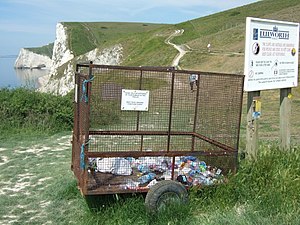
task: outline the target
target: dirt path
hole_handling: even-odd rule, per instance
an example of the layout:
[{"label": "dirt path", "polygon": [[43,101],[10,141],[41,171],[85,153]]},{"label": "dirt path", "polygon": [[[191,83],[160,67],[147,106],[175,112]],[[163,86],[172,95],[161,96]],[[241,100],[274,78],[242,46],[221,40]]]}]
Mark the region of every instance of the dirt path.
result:
[{"label": "dirt path", "polygon": [[174,37],[182,35],[184,32],[184,30],[182,29],[180,30],[175,30],[174,33],[169,36],[165,41],[165,43],[171,45],[176,49],[177,49],[179,53],[176,55],[172,63],[172,67],[173,66],[180,69],[179,62],[182,57],[188,52],[186,49],[185,45],[177,45],[171,42],[171,41]]},{"label": "dirt path", "polygon": [[208,53],[212,55],[244,55],[244,53],[240,52],[231,52],[213,51],[208,51],[208,49],[193,49],[189,46],[186,44],[177,45],[171,42],[171,41],[174,37],[182,35],[184,32],[184,30],[182,29],[180,30],[175,30],[167,39],[166,37],[165,43],[170,45],[177,49],[179,53],[177,54],[173,60],[172,65],[173,66],[179,69],[181,69],[179,65],[179,63],[182,57],[188,52],[196,51],[199,53],[203,53],[207,54]]},{"label": "dirt path", "polygon": [[[165,43],[172,46],[176,49],[177,49],[179,53],[176,55],[172,62],[172,66],[178,69],[182,69],[181,68],[179,65],[180,59],[189,51],[185,50],[188,48],[184,45],[177,45],[171,42],[171,41],[174,37],[182,35],[184,32],[184,30],[182,29],[180,30],[175,30],[165,41]],[[185,82],[181,80],[176,77],[175,80],[175,88],[178,89],[183,89],[186,85],[186,83]]]}]

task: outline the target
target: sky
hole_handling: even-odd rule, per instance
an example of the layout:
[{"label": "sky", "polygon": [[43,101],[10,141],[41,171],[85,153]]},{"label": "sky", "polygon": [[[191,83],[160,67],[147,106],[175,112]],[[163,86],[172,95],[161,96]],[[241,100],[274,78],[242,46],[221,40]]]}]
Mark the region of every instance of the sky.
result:
[{"label": "sky", "polygon": [[174,24],[201,17],[225,10],[259,1],[257,0],[125,0],[30,0],[0,0],[0,56],[7,55],[17,55],[22,47],[39,47],[54,42],[56,25],[59,22],[136,22],[157,23]]}]

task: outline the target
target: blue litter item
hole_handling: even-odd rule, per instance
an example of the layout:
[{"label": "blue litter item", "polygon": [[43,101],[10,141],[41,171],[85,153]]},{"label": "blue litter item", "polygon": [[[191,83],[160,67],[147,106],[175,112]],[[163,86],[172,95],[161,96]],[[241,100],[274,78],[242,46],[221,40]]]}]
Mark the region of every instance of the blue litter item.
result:
[{"label": "blue litter item", "polygon": [[192,156],[187,156],[183,157],[183,162],[187,162],[188,160],[192,161],[196,161],[198,159],[196,157]]},{"label": "blue litter item", "polygon": [[147,174],[142,176],[138,178],[138,182],[141,184],[145,184],[149,182],[155,178],[156,174],[154,173],[149,173]]},{"label": "blue litter item", "polygon": [[205,162],[203,161],[202,160],[199,164],[199,168],[201,172],[205,172],[207,168],[207,166]]},{"label": "blue litter item", "polygon": [[141,173],[145,174],[149,172],[150,172],[150,168],[148,166],[141,164],[139,164],[137,168]]}]

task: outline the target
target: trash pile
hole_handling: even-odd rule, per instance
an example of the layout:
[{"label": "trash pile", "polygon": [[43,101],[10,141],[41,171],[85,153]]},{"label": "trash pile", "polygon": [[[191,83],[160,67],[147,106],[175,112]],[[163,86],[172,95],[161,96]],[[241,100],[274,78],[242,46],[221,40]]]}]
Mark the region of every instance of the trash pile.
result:
[{"label": "trash pile", "polygon": [[178,175],[177,180],[185,184],[192,185],[211,185],[219,182],[223,180],[224,177],[221,173],[221,169],[207,165],[204,161],[199,161],[196,157],[192,156],[185,156],[187,157],[182,157],[182,159],[181,163],[179,167],[179,171]]},{"label": "trash pile", "polygon": [[179,157],[175,157],[174,163],[171,157],[140,157],[136,159],[131,157],[123,158],[119,157],[107,158],[91,158],[89,162],[90,167],[96,172],[105,173],[110,173],[116,175],[128,176],[124,180],[123,189],[135,189],[144,187],[148,188],[155,184],[161,180],[170,180],[172,177],[172,171],[174,168],[174,179],[189,187],[194,186],[212,185],[214,184],[223,182],[224,177],[222,173],[221,169],[207,165],[204,161],[200,161],[197,157],[191,156],[183,156]]}]

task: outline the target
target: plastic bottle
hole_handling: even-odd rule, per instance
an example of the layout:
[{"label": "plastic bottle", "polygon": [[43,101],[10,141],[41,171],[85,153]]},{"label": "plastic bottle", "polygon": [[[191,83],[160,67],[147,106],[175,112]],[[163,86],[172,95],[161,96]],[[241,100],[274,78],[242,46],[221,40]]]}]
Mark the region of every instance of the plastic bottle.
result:
[{"label": "plastic bottle", "polygon": [[139,164],[137,168],[141,173],[145,174],[149,172],[150,172],[150,168],[147,166],[143,164]]},{"label": "plastic bottle", "polygon": [[138,178],[138,182],[141,184],[145,184],[145,183],[149,182],[155,178],[156,174],[154,173],[149,173],[147,174],[146,174]]},{"label": "plastic bottle", "polygon": [[203,161],[202,160],[199,164],[199,168],[201,172],[205,172],[207,168],[207,166],[205,162]]}]

